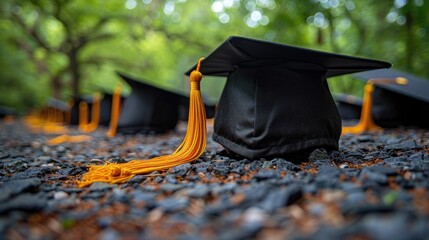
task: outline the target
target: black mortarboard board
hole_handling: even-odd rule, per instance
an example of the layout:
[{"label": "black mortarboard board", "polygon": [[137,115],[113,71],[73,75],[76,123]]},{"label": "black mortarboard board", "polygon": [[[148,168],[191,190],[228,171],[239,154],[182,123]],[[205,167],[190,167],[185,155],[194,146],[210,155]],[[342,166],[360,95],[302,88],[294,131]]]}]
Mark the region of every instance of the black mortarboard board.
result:
[{"label": "black mortarboard board", "polygon": [[353,75],[357,78],[365,81],[373,79],[388,79],[405,78],[408,82],[405,84],[379,84],[375,81],[375,89],[373,94],[372,109],[374,121],[382,127],[415,126],[426,128],[429,128],[429,80],[421,78],[409,73],[391,69],[381,69],[363,72]]},{"label": "black mortarboard board", "polygon": [[253,159],[264,157],[271,157],[300,152],[306,152],[318,147],[338,148],[338,140],[341,133],[341,122],[339,114],[327,85],[326,78],[367,70],[391,67],[389,63],[380,61],[341,55],[306,49],[275,43],[239,37],[230,37],[213,52],[202,62],[200,71],[203,75],[220,76],[227,76],[227,81],[216,109],[213,138],[227,149],[237,154]]},{"label": "black mortarboard board", "polygon": [[347,94],[337,94],[333,95],[335,101],[341,118],[342,119],[346,120],[359,119],[361,114],[362,108],[362,99],[353,95]]}]

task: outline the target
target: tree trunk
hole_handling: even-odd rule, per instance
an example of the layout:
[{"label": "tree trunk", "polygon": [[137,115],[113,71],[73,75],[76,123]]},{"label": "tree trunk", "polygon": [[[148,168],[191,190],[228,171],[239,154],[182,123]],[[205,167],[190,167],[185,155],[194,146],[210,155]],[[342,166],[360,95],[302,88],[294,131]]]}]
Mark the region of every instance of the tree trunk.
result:
[{"label": "tree trunk", "polygon": [[61,97],[62,84],[59,77],[58,76],[54,76],[51,78],[52,88],[52,96],[57,99],[60,99]]},{"label": "tree trunk", "polygon": [[74,47],[73,46],[71,50],[69,53],[69,60],[71,77],[72,93],[73,97],[75,98],[79,97],[80,79],[79,65],[77,57],[78,53],[78,49],[77,49]]},{"label": "tree trunk", "polygon": [[409,9],[406,14],[406,36],[405,34],[406,40],[406,54],[405,59],[406,63],[405,64],[408,70],[411,71],[413,70],[413,65],[415,49],[414,31],[413,20],[414,20],[411,11],[411,9]]}]

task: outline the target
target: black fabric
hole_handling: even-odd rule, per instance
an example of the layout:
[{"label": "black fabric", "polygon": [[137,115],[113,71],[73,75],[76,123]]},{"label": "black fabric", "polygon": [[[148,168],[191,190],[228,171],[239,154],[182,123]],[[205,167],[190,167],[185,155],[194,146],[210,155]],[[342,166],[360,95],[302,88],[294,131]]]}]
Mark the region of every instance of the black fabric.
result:
[{"label": "black fabric", "polygon": [[[188,120],[189,112],[189,101],[190,101],[189,97],[185,96],[181,96],[180,98],[179,107],[179,120],[186,121]],[[206,118],[209,119],[213,118],[215,114],[215,112],[216,104],[212,103],[209,103],[203,96],[204,106],[205,106]]]},{"label": "black fabric", "polygon": [[91,120],[92,103],[93,101],[92,96],[85,96],[81,97],[75,98],[73,100],[73,105],[71,109],[70,122],[71,125],[75,125],[79,124],[79,105],[81,102],[85,102],[87,103],[88,115],[88,122],[92,121]]},{"label": "black fabric", "polygon": [[15,109],[8,107],[4,106],[0,106],[0,118],[4,118],[4,117],[13,115],[17,115],[17,111]]},{"label": "black fabric", "polygon": [[[104,93],[104,95],[101,101],[100,106],[100,120],[99,124],[105,126],[109,126],[111,117],[111,111],[112,107],[113,95],[109,93]],[[120,99],[121,104],[124,103],[125,99],[125,97],[121,96]]]},{"label": "black fabric", "polygon": [[359,119],[361,114],[362,108],[362,99],[355,97],[351,95],[343,94],[339,95],[334,95],[334,99],[335,101],[340,114],[341,119],[348,120]]},{"label": "black fabric", "polygon": [[409,81],[406,85],[394,84],[376,84],[373,96],[373,111],[374,121],[379,125],[386,128],[404,126],[412,126],[425,128],[429,128],[429,81],[418,77],[412,74],[396,70],[385,70],[383,69],[354,74],[354,76],[361,80],[366,81],[371,79],[384,78],[394,79],[392,78],[403,77]]},{"label": "black fabric", "polygon": [[136,80],[122,73],[117,73],[131,86],[132,90],[131,95],[125,100],[120,114],[117,131],[124,133],[147,132],[155,132],[160,133],[169,130],[174,129],[178,121],[180,100],[181,96],[180,95]]},{"label": "black fabric", "polygon": [[325,77],[325,71],[319,67],[315,66],[305,72],[287,69],[287,64],[280,64],[273,66],[266,66],[257,68],[241,66],[229,75],[216,112],[213,138],[227,149],[248,158],[253,159],[264,157],[272,157],[319,147],[338,148],[338,141],[341,131],[341,123],[339,115],[327,85]]},{"label": "black fabric", "polygon": [[400,94],[378,87],[376,87],[374,92],[373,103],[373,109],[374,121],[380,126],[386,128],[392,128],[402,126],[412,126],[425,128],[429,128],[429,103],[407,96]]},{"label": "black fabric", "polygon": [[[108,126],[110,123],[111,116],[112,100],[113,96],[111,95],[113,94],[105,93],[102,100],[101,99],[100,108],[100,120],[99,124],[104,126]],[[123,102],[123,99],[121,99],[122,101],[120,102]]]}]

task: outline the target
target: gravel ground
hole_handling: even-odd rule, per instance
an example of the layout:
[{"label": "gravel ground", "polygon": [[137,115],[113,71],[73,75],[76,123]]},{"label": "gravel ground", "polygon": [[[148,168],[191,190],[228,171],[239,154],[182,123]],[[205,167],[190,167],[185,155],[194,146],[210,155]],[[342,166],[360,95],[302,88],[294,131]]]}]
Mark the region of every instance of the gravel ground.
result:
[{"label": "gravel ground", "polygon": [[[323,149],[317,149],[304,161],[299,163],[280,158],[251,161],[222,155],[222,147],[211,140],[210,136],[206,153],[195,162],[175,167],[167,171],[138,176],[123,184],[117,185],[98,183],[86,188],[77,188],[75,182],[86,170],[86,165],[110,162],[122,162],[137,158],[147,158],[170,153],[179,145],[185,132],[185,124],[181,123],[176,131],[161,135],[148,135],[118,136],[112,139],[105,137],[106,129],[99,129],[92,134],[92,142],[68,143],[52,146],[45,144],[53,136],[40,133],[30,133],[21,121],[10,123],[0,122],[0,239],[249,239],[429,239],[429,130],[403,128],[362,135],[344,135],[340,140],[340,150],[328,153]],[[72,128],[69,132],[78,134],[77,130]]]}]

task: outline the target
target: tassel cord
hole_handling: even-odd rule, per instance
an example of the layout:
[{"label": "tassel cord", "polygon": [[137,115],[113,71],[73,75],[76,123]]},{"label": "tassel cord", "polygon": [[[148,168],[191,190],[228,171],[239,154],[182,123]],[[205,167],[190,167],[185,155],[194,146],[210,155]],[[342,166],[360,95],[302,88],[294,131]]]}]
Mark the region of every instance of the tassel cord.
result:
[{"label": "tassel cord", "polygon": [[97,165],[90,166],[89,171],[83,176],[81,180],[77,182],[79,187],[84,187],[96,182],[119,183],[124,182],[139,174],[149,173],[158,170],[166,170],[175,166],[193,161],[202,155],[205,150],[207,144],[206,115],[203,101],[200,90],[200,82],[203,76],[199,71],[202,59],[200,59],[197,65],[197,69],[191,73],[190,79],[191,83],[189,113],[187,130],[184,139],[177,149],[170,155],[156,157],[148,160],[131,160],[130,162],[118,164],[114,163],[109,163],[101,166]]}]

